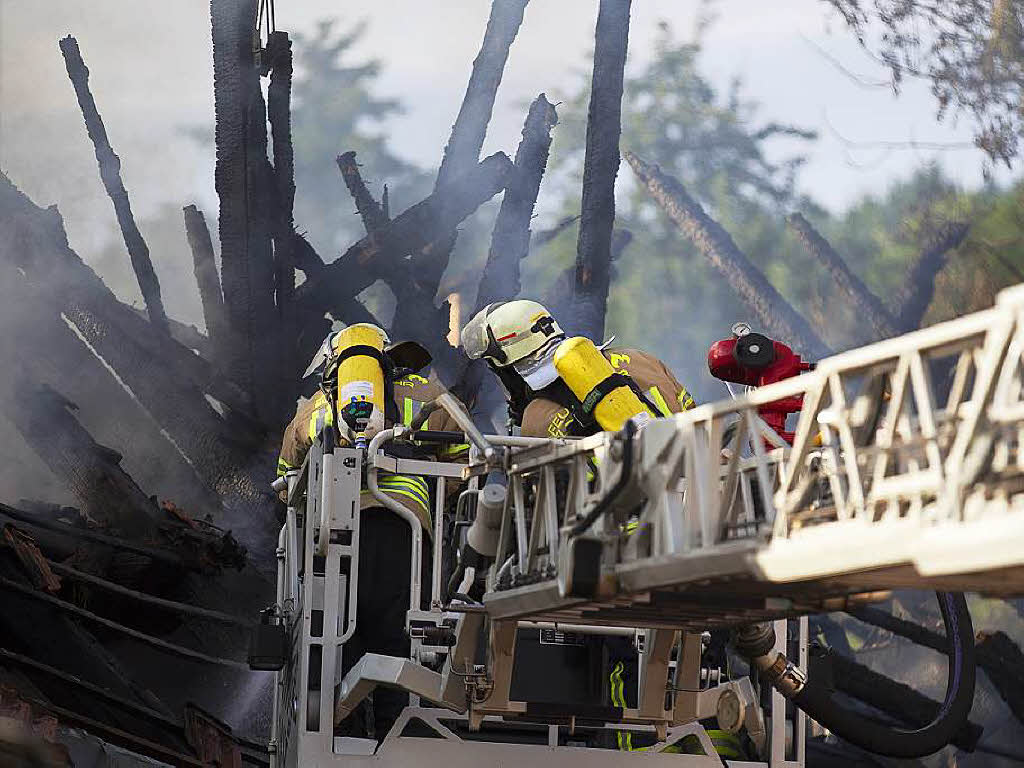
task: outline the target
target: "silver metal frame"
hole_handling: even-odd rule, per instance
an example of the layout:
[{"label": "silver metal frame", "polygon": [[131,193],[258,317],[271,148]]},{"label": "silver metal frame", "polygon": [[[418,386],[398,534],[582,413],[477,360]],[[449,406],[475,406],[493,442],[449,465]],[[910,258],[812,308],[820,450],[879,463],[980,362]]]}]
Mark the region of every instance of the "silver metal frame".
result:
[{"label": "silver metal frame", "polygon": [[[369,655],[338,680],[344,642],[354,629],[358,545],[361,453],[347,448],[325,455],[318,440],[301,470],[289,477],[289,511],[279,542],[278,607],[293,639],[291,661],[277,677],[273,742],[278,766],[406,766],[410,762],[454,768],[520,761],[562,766],[620,766],[631,754],[560,746],[555,726],[548,747],[461,740],[440,721],[456,717],[475,730],[493,719],[522,716],[527,704],[509,699],[519,622],[616,634],[634,630],[642,641],[637,706],[609,729],[654,731],[664,744],[691,732],[711,747],[699,724],[727,694],[741,703],[747,732],[762,744],[770,768],[797,768],[805,763],[805,716],[787,723],[785,701],[777,692],[764,714],[748,681],[702,687],[699,634],[707,627],[776,619],[780,645],[786,642],[786,619],[878,599],[883,590],[902,586],[1023,594],[1024,578],[1024,285],[1003,292],[993,309],[829,358],[805,375],[647,424],[633,442],[634,462],[625,477],[623,436],[605,433],[573,441],[469,434],[474,444],[469,465],[390,458],[377,450],[403,434],[401,426],[377,435],[368,451],[367,490],[413,526],[411,629],[455,619],[454,646],[430,647],[415,632],[411,660]],[[495,562],[488,575],[484,606],[441,606],[440,567],[443,530],[441,522],[448,479],[472,483],[493,469],[503,470],[509,485]],[[375,488],[377,470],[437,477],[431,610],[419,610],[419,523]],[[334,710],[343,715],[379,683],[410,692],[411,705],[382,745],[333,737]],[[804,398],[791,449],[757,415],[758,407],[792,395]],[[579,538],[600,542],[599,578],[594,592],[580,596],[573,553]],[[641,756],[649,765],[718,765],[718,757],[655,754]],[[626,490],[578,536],[572,530],[622,480]],[[408,718],[420,718],[442,738],[429,741],[400,735]],[[480,669],[471,664],[483,628],[487,628],[487,663]],[[807,667],[807,623],[801,619],[797,659]],[[309,670],[316,653],[322,653],[319,678],[310,685]],[[312,611],[323,611],[323,633],[312,632]],[[314,554],[325,556],[325,575],[314,574]],[[339,571],[343,557],[351,560],[349,581]],[[951,377],[938,389],[934,377],[946,369]],[[457,419],[466,420],[456,404],[445,404]],[[668,689],[675,691],[671,709],[664,709]],[[420,708],[420,699],[447,709]]]}]

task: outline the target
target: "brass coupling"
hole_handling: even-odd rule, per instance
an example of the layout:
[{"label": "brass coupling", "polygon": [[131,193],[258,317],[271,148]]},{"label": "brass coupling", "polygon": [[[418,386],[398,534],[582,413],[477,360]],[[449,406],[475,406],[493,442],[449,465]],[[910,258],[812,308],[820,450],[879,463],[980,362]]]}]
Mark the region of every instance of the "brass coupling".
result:
[{"label": "brass coupling", "polygon": [[773,652],[750,660],[758,670],[762,678],[788,699],[792,699],[802,691],[807,683],[807,676],[798,666],[792,663],[782,652]]}]

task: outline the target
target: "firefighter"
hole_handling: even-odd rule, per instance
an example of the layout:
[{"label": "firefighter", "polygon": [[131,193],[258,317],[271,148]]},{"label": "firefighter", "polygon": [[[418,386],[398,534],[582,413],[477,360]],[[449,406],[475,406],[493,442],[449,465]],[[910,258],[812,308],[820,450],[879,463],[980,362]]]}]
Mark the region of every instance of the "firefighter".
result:
[{"label": "firefighter", "polygon": [[597,347],[586,338],[567,339],[557,321],[545,307],[531,299],[492,303],[479,312],[464,328],[461,337],[463,349],[471,359],[483,358],[505,387],[511,423],[526,436],[552,437],[583,436],[621,427],[625,416],[641,424],[652,417],[665,416],[695,407],[693,398],[661,360],[639,349]]},{"label": "firefighter", "polygon": [[[492,303],[479,312],[465,327],[461,335],[462,348],[470,359],[484,359],[506,389],[510,424],[524,436],[547,437],[586,436],[607,429],[619,430],[631,418],[638,427],[652,419],[694,408],[695,400],[661,360],[636,348],[598,346],[584,338],[567,339],[558,322],[544,306],[530,299]],[[624,708],[636,705],[636,654],[630,642],[615,638],[605,639],[609,658],[608,692],[611,704]],[[644,748],[634,744],[630,732],[616,733],[616,746],[626,752]],[[736,758],[740,753],[731,742],[726,746],[716,745],[721,755]]]},{"label": "firefighter", "polygon": [[[278,465],[278,476],[300,467],[314,440],[327,425],[334,425],[340,444],[360,444],[378,431],[399,422],[409,426],[423,407],[442,392],[440,386],[419,371],[429,363],[429,354],[416,344],[390,345],[386,332],[372,324],[358,324],[328,335],[303,377],[320,372],[320,387],[312,398],[301,403],[284,433]],[[409,606],[411,532],[407,522],[379,505],[366,490],[361,497],[359,572],[356,634],[345,644],[341,674],[345,674],[364,653],[371,652],[408,658],[411,646],[405,631],[405,612]],[[398,691],[382,688],[373,694],[372,706],[359,709],[341,724],[341,734],[383,739],[409,699]],[[426,532],[425,541],[431,536],[431,489],[425,477],[379,472],[378,479],[380,490],[416,514]],[[451,428],[443,411],[432,413],[427,427],[444,430]],[[448,454],[468,450],[468,446],[448,446],[443,450]],[[417,447],[417,458],[446,458],[433,455],[427,456]],[[429,556],[422,557],[425,569],[430,563]]]}]

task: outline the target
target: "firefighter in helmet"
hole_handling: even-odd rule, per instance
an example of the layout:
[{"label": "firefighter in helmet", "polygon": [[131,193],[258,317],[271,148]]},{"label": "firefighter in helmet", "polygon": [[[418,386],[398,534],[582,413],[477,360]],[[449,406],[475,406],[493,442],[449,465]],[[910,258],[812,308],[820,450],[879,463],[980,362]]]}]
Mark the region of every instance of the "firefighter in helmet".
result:
[{"label": "firefighter in helmet", "polygon": [[568,339],[557,321],[543,305],[529,299],[492,303],[480,311],[464,328],[461,335],[462,348],[471,359],[483,358],[505,387],[511,423],[526,436],[551,437],[584,436],[608,429],[620,429],[627,418],[641,425],[652,417],[666,416],[694,407],[694,399],[661,360],[639,349],[598,346],[583,338]]},{"label": "firefighter in helmet", "polygon": [[[443,392],[439,385],[421,372],[430,362],[429,353],[413,341],[392,345],[383,329],[365,322],[330,333],[305,372],[304,379],[319,372],[319,387],[310,399],[302,401],[285,431],[278,463],[279,477],[299,468],[317,436],[328,426],[333,426],[340,445],[361,444],[382,429],[400,423],[409,426],[424,406]],[[361,497],[357,615],[356,630],[344,649],[342,675],[367,651],[408,658],[410,646],[405,630],[405,612],[409,604],[411,532],[406,521],[380,506],[366,490]],[[396,691],[382,688],[374,692],[372,710],[362,706],[341,724],[345,735],[384,737],[407,702],[407,697]],[[379,472],[379,489],[414,513],[425,528],[425,544],[431,533],[431,487],[423,476]],[[452,427],[443,411],[432,412],[426,426],[446,431]],[[445,446],[446,459],[467,450],[468,446]],[[441,458],[435,454],[424,455],[428,448],[415,448],[417,458]],[[424,556],[422,560],[426,568],[431,558]]]},{"label": "firefighter in helmet", "polygon": [[[555,318],[544,306],[530,299],[492,303],[480,311],[464,328],[461,335],[462,348],[470,359],[484,359],[503,385],[507,398],[510,424],[525,436],[546,437],[586,436],[604,430],[619,430],[629,420],[639,427],[651,419],[685,411],[696,406],[692,396],[659,358],[636,348],[599,346],[581,337],[568,339]],[[630,642],[608,637],[606,644],[610,658],[607,692],[612,705],[622,707],[636,706],[636,654]],[[737,735],[710,729],[718,754],[734,759],[742,758],[745,752]],[[641,749],[628,730],[616,733],[616,745],[625,752]],[[690,745],[673,746],[670,751],[686,752]]]}]

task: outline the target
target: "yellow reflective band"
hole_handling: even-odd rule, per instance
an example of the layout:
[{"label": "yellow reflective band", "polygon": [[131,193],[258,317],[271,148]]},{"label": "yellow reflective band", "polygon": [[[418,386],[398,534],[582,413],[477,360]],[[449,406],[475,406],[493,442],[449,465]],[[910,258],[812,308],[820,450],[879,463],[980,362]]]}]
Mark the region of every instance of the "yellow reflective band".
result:
[{"label": "yellow reflective band", "polygon": [[311,441],[315,440],[324,427],[333,423],[333,416],[331,408],[324,406],[319,408],[311,415],[309,425],[308,436]]},{"label": "yellow reflective band", "polygon": [[471,446],[468,444],[465,443],[461,444],[452,444],[445,447],[441,450],[441,455],[449,456],[459,454],[468,451]]},{"label": "yellow reflective band", "polygon": [[682,388],[677,397],[678,401],[684,411],[695,407],[695,401],[685,388]]},{"label": "yellow reflective band", "polygon": [[716,729],[708,729],[707,733],[719,755],[725,757],[732,759],[744,759],[746,756],[742,743],[737,734],[727,731]]},{"label": "yellow reflective band", "polygon": [[403,423],[406,427],[411,425],[414,417],[413,404],[412,398],[406,397],[403,402]]},{"label": "yellow reflective band", "polygon": [[653,386],[649,389],[648,393],[656,406],[661,413],[662,416],[667,416],[671,415],[671,411],[668,406],[662,394],[657,386]]},{"label": "yellow reflective band", "polygon": [[410,481],[396,478],[383,480],[379,482],[379,487],[383,489],[396,488],[400,488],[416,494],[423,499],[424,503],[429,503],[429,489],[424,485]]},{"label": "yellow reflective band", "polygon": [[426,481],[421,478],[396,475],[388,475],[379,479],[378,484],[381,489],[387,491],[400,489],[408,495],[414,495],[423,506],[429,507],[430,500],[429,491]]},{"label": "yellow reflective band", "polygon": [[426,503],[419,497],[413,493],[399,488],[381,488],[382,491],[388,494],[398,495],[409,498],[419,505],[428,516],[430,515],[429,505]]},{"label": "yellow reflective band", "polygon": [[[616,663],[610,675],[610,694],[613,705],[620,707],[624,710],[626,706],[624,695],[624,687],[622,677],[624,666],[621,661]],[[628,731],[617,731],[616,736],[618,749],[621,751],[633,751],[632,742],[632,734]]]},{"label": "yellow reflective band", "polygon": [[384,474],[379,477],[379,482],[382,486],[389,483],[400,484],[417,489],[422,490],[424,494],[428,494],[430,488],[424,478],[417,476],[413,476],[393,474]]}]

